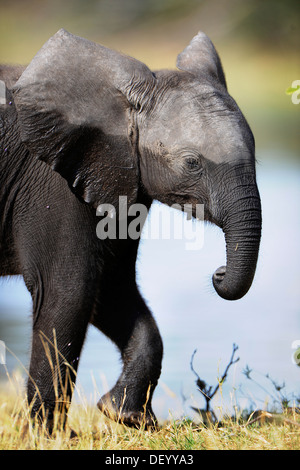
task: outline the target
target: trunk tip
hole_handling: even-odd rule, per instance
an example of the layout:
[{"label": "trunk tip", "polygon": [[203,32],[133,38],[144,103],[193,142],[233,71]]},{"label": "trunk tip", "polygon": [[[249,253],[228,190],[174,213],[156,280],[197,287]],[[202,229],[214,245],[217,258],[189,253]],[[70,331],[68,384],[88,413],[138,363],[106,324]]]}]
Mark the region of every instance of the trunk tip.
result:
[{"label": "trunk tip", "polygon": [[215,272],[212,277],[213,285],[215,289],[219,296],[226,300],[238,300],[244,296],[248,291],[251,285],[251,282],[247,283],[243,285],[239,285],[233,286],[232,283],[228,283],[228,273],[226,277],[226,266],[220,266]]}]

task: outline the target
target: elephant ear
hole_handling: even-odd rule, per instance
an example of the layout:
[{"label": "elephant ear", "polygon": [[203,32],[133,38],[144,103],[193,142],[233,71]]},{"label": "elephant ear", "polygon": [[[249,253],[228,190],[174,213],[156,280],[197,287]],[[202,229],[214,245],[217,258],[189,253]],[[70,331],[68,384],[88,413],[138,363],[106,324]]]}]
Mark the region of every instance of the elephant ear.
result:
[{"label": "elephant ear", "polygon": [[61,29],[40,50],[18,80],[13,89],[14,99],[17,111],[21,138],[32,154],[49,165],[67,180],[71,189],[89,203],[97,207],[99,203],[107,202],[116,204],[119,195],[127,195],[129,204],[135,201],[138,189],[139,179],[137,158],[132,139],[133,132],[132,115],[133,108],[139,108],[145,94],[155,79],[150,70],[141,62],[92,42],[73,35]]},{"label": "elephant ear", "polygon": [[220,58],[212,42],[205,33],[199,32],[192,40],[188,46],[177,56],[177,66],[180,70],[187,71],[199,76],[207,75],[217,79],[227,90],[227,87],[224,73]]}]

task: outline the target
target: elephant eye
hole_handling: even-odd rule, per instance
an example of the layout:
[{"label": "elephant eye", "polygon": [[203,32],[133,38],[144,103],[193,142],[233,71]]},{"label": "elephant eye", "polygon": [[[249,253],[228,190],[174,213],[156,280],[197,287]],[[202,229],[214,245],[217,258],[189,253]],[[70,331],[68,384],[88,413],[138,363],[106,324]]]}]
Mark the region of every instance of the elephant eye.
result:
[{"label": "elephant eye", "polygon": [[185,163],[188,169],[192,171],[197,171],[202,170],[201,165],[201,163],[198,158],[192,157],[188,157],[185,159]]}]

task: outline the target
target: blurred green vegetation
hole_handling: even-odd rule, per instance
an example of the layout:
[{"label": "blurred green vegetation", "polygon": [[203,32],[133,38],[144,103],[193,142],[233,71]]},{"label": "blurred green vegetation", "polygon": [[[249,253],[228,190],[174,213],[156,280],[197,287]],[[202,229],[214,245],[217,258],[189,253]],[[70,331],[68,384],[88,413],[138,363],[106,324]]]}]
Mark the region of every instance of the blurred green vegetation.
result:
[{"label": "blurred green vegetation", "polygon": [[285,92],[295,80],[300,79],[299,45],[300,17],[299,0],[176,0],[63,0],[0,0],[0,62],[27,64],[47,39],[62,27],[73,33],[122,51],[143,61],[151,68],[174,68],[177,55],[200,29],[208,34],[218,49],[223,63],[230,92],[237,101],[247,118],[255,134],[258,151],[266,149],[271,156],[273,151],[285,158],[290,154],[300,158],[299,141],[300,105],[293,104],[290,97]]}]

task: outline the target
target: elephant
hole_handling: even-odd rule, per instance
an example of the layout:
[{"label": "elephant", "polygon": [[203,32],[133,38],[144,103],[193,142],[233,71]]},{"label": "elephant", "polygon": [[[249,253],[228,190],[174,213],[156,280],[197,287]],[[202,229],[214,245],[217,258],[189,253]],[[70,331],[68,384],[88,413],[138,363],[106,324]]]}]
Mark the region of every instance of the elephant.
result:
[{"label": "elephant", "polygon": [[215,290],[223,299],[236,300],[244,296],[252,285],[258,258],[262,222],[260,198],[256,180],[254,137],[246,120],[233,98],[229,95],[221,61],[213,44],[206,34],[199,32],[178,56],[176,69],[152,71],[143,62],[61,29],[46,42],[27,66],[17,68],[1,67],[0,78],[6,82],[6,102],[1,107],[0,190],[1,194],[0,275],[22,275],[32,298],[32,343],[27,396],[34,417],[45,420],[50,431],[57,411],[64,425],[72,397],[80,355],[88,325],[93,324],[117,345],[123,362],[122,372],[113,388],[100,399],[98,407],[108,417],[129,426],[152,428],[158,424],[152,408],[152,397],[161,372],[163,345],[158,327],[138,288],[136,278],[136,261],[140,237],[98,237],[95,230],[100,218],[96,208],[104,204],[117,207],[120,196],[126,199],[128,209],[137,203],[149,209],[155,199],[169,206],[189,204],[195,218],[197,204],[204,205],[204,220],[219,226],[224,233],[226,248],[226,265],[217,269],[211,278]]}]

